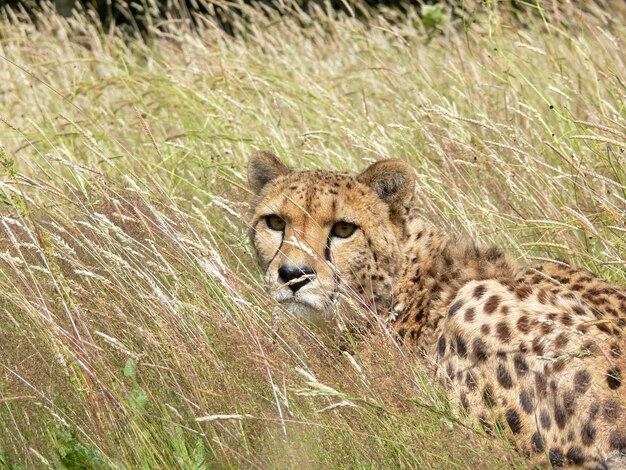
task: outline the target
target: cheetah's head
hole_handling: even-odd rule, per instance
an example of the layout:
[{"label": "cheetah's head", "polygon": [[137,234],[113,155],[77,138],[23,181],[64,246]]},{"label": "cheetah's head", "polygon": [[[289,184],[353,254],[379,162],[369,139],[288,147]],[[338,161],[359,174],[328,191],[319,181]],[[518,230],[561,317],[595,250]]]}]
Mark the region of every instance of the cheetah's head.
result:
[{"label": "cheetah's head", "polygon": [[393,282],[401,259],[399,245],[403,230],[405,207],[413,196],[415,181],[411,168],[404,162],[392,160],[376,162],[359,175],[326,171],[292,171],[274,155],[260,151],[251,157],[248,167],[249,185],[256,195],[252,208],[250,236],[261,264],[270,293],[293,314],[313,323],[327,325],[335,320],[338,307],[353,305],[355,300],[376,311],[382,311],[390,306]]}]

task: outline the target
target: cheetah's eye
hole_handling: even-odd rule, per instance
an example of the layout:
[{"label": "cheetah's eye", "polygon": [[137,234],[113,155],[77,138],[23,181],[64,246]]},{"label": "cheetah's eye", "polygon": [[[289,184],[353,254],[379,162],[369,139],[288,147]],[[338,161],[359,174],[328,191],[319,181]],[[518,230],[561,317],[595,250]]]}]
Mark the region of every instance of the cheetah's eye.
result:
[{"label": "cheetah's eye", "polygon": [[334,224],[331,231],[331,235],[335,237],[342,238],[348,238],[356,231],[357,227],[356,225],[345,221],[341,221]]},{"label": "cheetah's eye", "polygon": [[271,229],[275,231],[282,231],[285,229],[286,223],[284,219],[277,215],[273,214],[265,217],[265,219],[267,226]]}]

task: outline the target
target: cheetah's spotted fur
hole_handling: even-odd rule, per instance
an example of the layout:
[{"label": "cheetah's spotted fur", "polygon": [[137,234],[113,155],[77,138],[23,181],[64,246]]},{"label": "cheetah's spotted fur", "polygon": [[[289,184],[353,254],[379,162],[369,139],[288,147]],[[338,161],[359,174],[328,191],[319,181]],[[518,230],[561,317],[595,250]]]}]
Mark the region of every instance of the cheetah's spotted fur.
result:
[{"label": "cheetah's spotted fur", "polygon": [[[256,195],[251,220],[251,236],[272,295],[294,313],[327,326],[353,311],[358,301],[389,322],[389,326],[406,345],[422,349],[433,361],[436,376],[449,386],[464,407],[490,432],[498,428],[511,437],[517,448],[535,463],[591,469],[626,467],[626,290],[561,262],[548,262],[539,266],[523,268],[494,248],[485,248],[440,233],[418,217],[412,170],[400,161],[377,162],[360,175],[324,171],[293,172],[270,153],[257,153],[249,163],[249,180]],[[341,235],[355,229],[348,237],[337,236],[336,222],[345,223]],[[279,216],[279,222],[267,222],[270,215]],[[290,277],[288,268],[301,274]]]}]

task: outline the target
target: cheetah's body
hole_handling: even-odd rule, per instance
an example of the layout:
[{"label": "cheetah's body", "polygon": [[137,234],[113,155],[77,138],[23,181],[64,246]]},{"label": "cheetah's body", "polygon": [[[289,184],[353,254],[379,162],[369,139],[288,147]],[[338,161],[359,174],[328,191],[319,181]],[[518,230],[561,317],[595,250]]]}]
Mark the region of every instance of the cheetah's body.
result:
[{"label": "cheetah's body", "polygon": [[[403,342],[425,351],[435,366],[435,374],[453,390],[462,405],[489,431],[499,426],[532,461],[539,463],[550,461],[553,466],[579,466],[583,468],[626,468],[626,311],[626,290],[563,263],[548,263],[532,268],[523,268],[494,248],[487,249],[442,235],[417,216],[412,173],[403,163],[389,161],[375,164],[359,176],[330,172],[292,172],[274,157],[262,152],[251,159],[249,178],[258,196],[253,209],[251,236],[272,294],[292,312],[326,324],[350,309],[355,299],[384,319]],[[268,228],[267,217],[273,214],[285,221],[281,232]],[[338,236],[335,227],[338,222],[357,228],[347,237]],[[301,277],[285,279],[284,271],[289,266],[302,270]]]}]

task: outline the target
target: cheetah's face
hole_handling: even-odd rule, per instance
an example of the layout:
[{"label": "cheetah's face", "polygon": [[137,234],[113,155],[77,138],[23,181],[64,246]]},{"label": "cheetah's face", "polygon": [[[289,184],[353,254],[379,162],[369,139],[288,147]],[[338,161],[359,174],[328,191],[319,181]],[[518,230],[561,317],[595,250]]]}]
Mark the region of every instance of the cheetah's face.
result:
[{"label": "cheetah's face", "polygon": [[252,211],[250,236],[265,274],[265,278],[270,294],[294,314],[317,324],[327,324],[335,319],[338,306],[348,306],[350,299],[365,304],[376,311],[389,307],[394,276],[400,260],[399,240],[402,232],[402,208],[413,196],[414,178],[411,169],[405,163],[397,161],[377,162],[360,175],[321,171],[293,172],[272,154],[261,152],[254,155],[249,162],[249,183],[256,195]]}]

